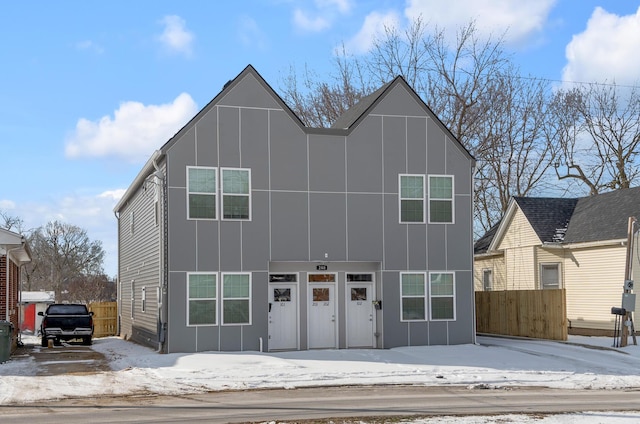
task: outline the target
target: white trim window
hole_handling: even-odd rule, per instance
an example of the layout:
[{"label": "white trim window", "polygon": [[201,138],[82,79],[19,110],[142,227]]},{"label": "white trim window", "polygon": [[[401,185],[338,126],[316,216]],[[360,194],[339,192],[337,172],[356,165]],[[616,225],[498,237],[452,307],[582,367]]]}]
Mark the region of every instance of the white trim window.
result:
[{"label": "white trim window", "polygon": [[251,324],[251,273],[222,273],[221,279],[222,281],[222,325],[234,325]]},{"label": "white trim window", "polygon": [[187,273],[187,297],[188,301],[187,316],[187,326],[216,325],[217,307],[217,274],[213,273]]},{"label": "white trim window", "polygon": [[400,223],[425,223],[425,193],[424,184],[425,176],[412,174],[399,174],[399,219]]},{"label": "white trim window", "polygon": [[230,168],[221,168],[222,220],[251,220],[251,176],[250,169]]},{"label": "white trim window", "polygon": [[426,277],[424,272],[400,272],[401,298],[401,321],[426,321]]},{"label": "white trim window", "polygon": [[557,289],[561,288],[560,267],[560,263],[540,263],[540,287],[543,289]]},{"label": "white trim window", "polygon": [[141,292],[141,312],[146,312],[146,287],[142,287]]},{"label": "white trim window", "polygon": [[431,320],[435,321],[442,320],[455,320],[455,274],[452,272],[429,272],[430,290],[430,302]]},{"label": "white trim window", "polygon": [[493,270],[488,268],[484,269],[483,268],[482,275],[483,291],[491,291],[493,288]]},{"label": "white trim window", "polygon": [[428,192],[429,200],[429,223],[454,223],[454,177],[451,175],[429,175],[429,188]]},{"label": "white trim window", "polygon": [[211,167],[187,167],[187,215],[188,219],[217,219],[217,212],[216,208],[217,200],[217,168]]}]

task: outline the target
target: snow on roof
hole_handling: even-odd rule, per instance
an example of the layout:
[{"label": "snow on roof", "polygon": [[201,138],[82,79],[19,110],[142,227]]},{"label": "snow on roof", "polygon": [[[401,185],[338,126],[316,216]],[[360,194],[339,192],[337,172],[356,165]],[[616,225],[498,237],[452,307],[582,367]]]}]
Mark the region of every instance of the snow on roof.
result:
[{"label": "snow on roof", "polygon": [[53,303],[55,302],[55,291],[22,291],[21,296],[21,302],[26,303],[36,303],[40,302],[44,303],[48,302]]}]

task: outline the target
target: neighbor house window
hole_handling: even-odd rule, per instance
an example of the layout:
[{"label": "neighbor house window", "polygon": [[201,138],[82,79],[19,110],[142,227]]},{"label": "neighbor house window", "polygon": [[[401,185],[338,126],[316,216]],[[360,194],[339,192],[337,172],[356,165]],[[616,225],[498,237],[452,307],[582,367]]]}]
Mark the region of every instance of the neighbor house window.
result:
[{"label": "neighbor house window", "polygon": [[450,272],[443,272],[435,273],[429,273],[430,285],[430,290],[431,320],[455,320],[455,284],[454,274]]},{"label": "neighbor house window", "polygon": [[428,192],[429,200],[429,223],[453,223],[454,210],[453,197],[453,176],[443,176],[429,175],[429,188]]},{"label": "neighbor house window", "polygon": [[400,223],[424,223],[424,203],[425,199],[424,182],[424,175],[400,175],[399,177]]},{"label": "neighbor house window", "polygon": [[483,288],[484,291],[491,291],[493,287],[493,271],[490,269],[484,269],[483,272],[482,276]]},{"label": "neighbor house window", "polygon": [[250,169],[222,168],[221,173],[222,187],[221,185],[222,201],[222,214],[223,219],[238,220],[250,220],[251,200],[250,195],[251,191],[250,180]]},{"label": "neighbor house window", "polygon": [[550,264],[540,264],[540,283],[542,289],[560,289],[560,265],[557,263],[552,263]]},{"label": "neighbor house window", "polygon": [[217,168],[193,167],[187,167],[187,181],[188,203],[188,219],[217,219],[216,206],[217,184]]},{"label": "neighbor house window", "polygon": [[401,273],[401,321],[424,321],[426,318],[426,294],[425,273]]},{"label": "neighbor house window", "polygon": [[217,312],[217,281],[216,274],[200,273],[187,273],[188,282],[187,285],[188,308],[187,325],[215,325]]},{"label": "neighbor house window", "polygon": [[222,273],[222,324],[251,324],[251,275],[247,273]]}]

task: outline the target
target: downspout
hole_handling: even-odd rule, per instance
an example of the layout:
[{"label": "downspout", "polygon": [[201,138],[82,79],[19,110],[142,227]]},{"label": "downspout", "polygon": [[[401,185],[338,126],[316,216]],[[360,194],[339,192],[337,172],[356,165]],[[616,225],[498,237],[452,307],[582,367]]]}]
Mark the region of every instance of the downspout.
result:
[{"label": "downspout", "polygon": [[117,239],[118,237],[117,246],[118,246],[117,251],[117,269],[116,290],[117,310],[118,312],[116,328],[116,333],[119,337],[121,333],[121,312],[122,308],[121,301],[121,288],[120,281],[121,277],[120,268],[121,261],[120,240],[121,236],[120,235],[121,230],[120,227],[120,218],[118,212],[114,211],[114,215],[116,219],[117,223]]},{"label": "downspout", "polygon": [[161,154],[157,150],[153,157],[152,163],[155,169],[154,176],[159,180],[159,212],[161,216],[159,218],[159,244],[158,248],[160,253],[159,268],[158,273],[160,278],[159,285],[161,300],[159,307],[158,328],[158,348],[160,353],[167,353],[166,339],[168,327],[168,304],[167,300],[168,294],[168,270],[166,266],[168,255],[168,227],[167,204],[167,191],[166,176],[157,163],[157,159]]}]

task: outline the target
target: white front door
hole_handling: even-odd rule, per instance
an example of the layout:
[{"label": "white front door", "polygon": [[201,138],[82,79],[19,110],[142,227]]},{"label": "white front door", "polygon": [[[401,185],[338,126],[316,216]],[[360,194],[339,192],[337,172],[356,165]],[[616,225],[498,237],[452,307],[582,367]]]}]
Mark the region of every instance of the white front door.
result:
[{"label": "white front door", "polygon": [[308,295],[308,349],[337,348],[337,304],[335,296],[336,286],[336,275],[332,273],[324,274],[309,274]]},{"label": "white front door", "polygon": [[291,282],[285,283],[269,283],[269,301],[268,324],[269,339],[268,344],[268,350],[294,350],[299,348],[298,343],[298,288],[297,283]]},{"label": "white front door", "polygon": [[346,289],[346,311],[347,333],[347,348],[357,347],[364,348],[375,348],[375,312],[373,302],[374,298],[372,282],[359,281],[357,282],[347,282]]}]

